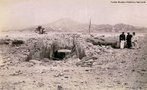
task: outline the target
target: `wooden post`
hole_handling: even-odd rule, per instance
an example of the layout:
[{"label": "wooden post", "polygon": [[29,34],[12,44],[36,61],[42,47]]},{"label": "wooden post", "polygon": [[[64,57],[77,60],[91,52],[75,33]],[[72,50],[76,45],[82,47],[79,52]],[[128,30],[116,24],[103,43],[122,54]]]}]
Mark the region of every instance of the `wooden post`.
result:
[{"label": "wooden post", "polygon": [[91,30],[90,32],[91,26],[91,19],[90,17],[89,28],[89,36],[91,32]]}]

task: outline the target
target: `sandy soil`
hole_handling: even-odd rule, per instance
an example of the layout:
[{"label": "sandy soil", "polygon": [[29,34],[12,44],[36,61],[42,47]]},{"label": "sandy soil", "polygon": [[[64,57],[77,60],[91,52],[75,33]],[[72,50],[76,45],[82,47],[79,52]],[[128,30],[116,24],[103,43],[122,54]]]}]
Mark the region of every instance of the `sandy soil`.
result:
[{"label": "sandy soil", "polygon": [[[48,60],[44,59],[40,61],[36,60],[31,60],[28,62],[16,62],[9,57],[10,55],[13,56],[13,54],[9,53],[8,55],[8,52],[9,46],[1,45],[0,48],[0,56],[1,54],[0,61],[0,90],[147,90],[147,49],[146,51],[147,45],[147,40],[144,39],[141,43],[140,41],[141,48],[139,49],[122,49],[124,50],[116,49],[110,49],[105,51],[101,51],[98,55],[97,53],[96,59],[90,59],[86,61],[83,61],[79,59],[73,57],[69,59],[65,60],[59,61]],[[15,55],[14,58],[16,58]]]}]

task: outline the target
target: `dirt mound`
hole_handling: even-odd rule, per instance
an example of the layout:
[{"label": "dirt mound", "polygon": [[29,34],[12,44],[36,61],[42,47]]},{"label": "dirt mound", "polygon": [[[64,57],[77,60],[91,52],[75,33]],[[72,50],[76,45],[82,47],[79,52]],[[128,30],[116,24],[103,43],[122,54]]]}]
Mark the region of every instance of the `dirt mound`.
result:
[{"label": "dirt mound", "polygon": [[[110,48],[111,49],[112,49],[111,46],[105,46],[101,45],[101,46],[93,44],[92,43],[87,41],[87,36],[86,39],[83,35],[79,34],[54,34],[52,35],[43,35],[39,37],[32,37],[27,39],[23,41],[23,39],[21,40],[14,40],[17,41],[22,41],[20,46],[14,45],[16,46],[12,45],[12,47],[10,44],[10,47],[8,51],[9,53],[13,54],[13,56],[17,57],[21,61],[28,61],[32,59],[40,60],[44,58],[49,58],[47,59],[53,60],[55,58],[55,54],[58,50],[62,49],[66,49],[71,50],[70,54],[66,56],[69,58],[76,57],[82,60],[83,57],[93,57],[97,55],[99,55],[100,52],[111,52]],[[12,59],[14,59],[13,57]]]}]

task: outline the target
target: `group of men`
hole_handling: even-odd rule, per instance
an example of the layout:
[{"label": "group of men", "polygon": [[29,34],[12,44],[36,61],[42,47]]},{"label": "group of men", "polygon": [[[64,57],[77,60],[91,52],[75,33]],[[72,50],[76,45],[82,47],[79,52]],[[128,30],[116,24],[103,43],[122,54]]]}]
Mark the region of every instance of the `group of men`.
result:
[{"label": "group of men", "polygon": [[133,48],[138,48],[137,39],[136,34],[135,36],[135,32],[134,31],[131,35],[128,31],[127,35],[127,37],[123,31],[122,33],[119,37],[120,43],[120,47],[121,49],[125,48],[125,46],[130,49]]}]

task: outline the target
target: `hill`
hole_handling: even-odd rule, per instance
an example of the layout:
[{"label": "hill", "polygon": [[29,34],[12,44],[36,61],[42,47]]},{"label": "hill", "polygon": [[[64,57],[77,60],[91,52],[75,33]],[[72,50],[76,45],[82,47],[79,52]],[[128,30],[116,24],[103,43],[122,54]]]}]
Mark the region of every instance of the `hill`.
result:
[{"label": "hill", "polygon": [[[68,31],[72,32],[70,31],[74,32],[72,31],[83,32],[88,32],[89,26],[89,24],[84,23],[80,23],[76,21],[69,19],[61,19],[59,20],[58,20],[54,22],[47,25],[45,26],[48,27],[49,27],[56,31]],[[112,25],[106,24],[102,24],[98,25],[94,24],[91,25],[91,32],[120,32],[124,31],[125,32],[130,32],[128,31],[133,32],[146,32],[147,28],[141,27],[139,27],[131,25],[121,23],[119,24]]]},{"label": "hill", "polygon": [[[48,33],[49,32],[88,32],[89,28],[89,24],[87,23],[81,23],[70,19],[64,18],[65,19],[60,19],[54,22],[47,24],[42,25]],[[98,25],[94,24],[91,25],[91,32],[147,32],[147,28],[143,27],[139,27],[131,25],[120,23],[118,24],[113,25],[107,24],[102,24]],[[37,26],[33,26],[33,27],[23,29],[20,31],[33,31],[35,30]]]}]

